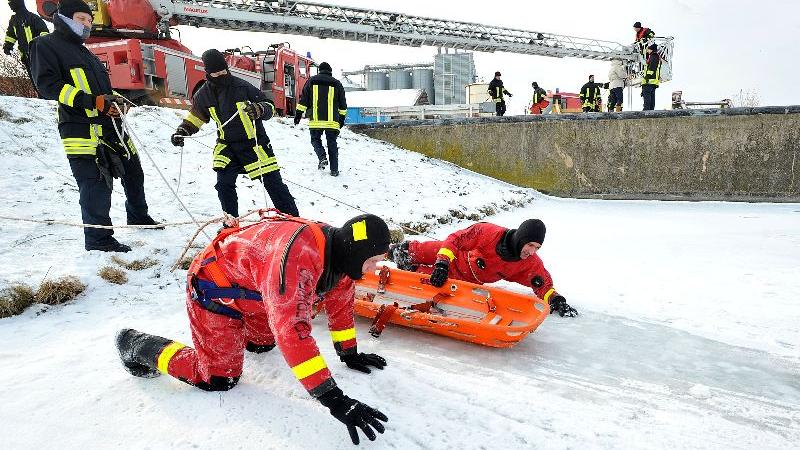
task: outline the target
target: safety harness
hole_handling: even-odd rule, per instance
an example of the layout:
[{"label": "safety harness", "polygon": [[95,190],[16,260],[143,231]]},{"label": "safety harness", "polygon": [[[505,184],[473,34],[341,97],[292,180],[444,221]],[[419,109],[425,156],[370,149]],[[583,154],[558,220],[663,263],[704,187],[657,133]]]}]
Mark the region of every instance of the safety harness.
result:
[{"label": "safety harness", "polygon": [[[213,313],[220,314],[238,320],[242,320],[242,312],[236,304],[236,300],[262,301],[262,297],[260,292],[243,288],[235,283],[231,283],[219,265],[219,244],[229,236],[259,223],[242,227],[234,227],[223,229],[207,247],[202,253],[201,261],[197,267],[193,264],[193,269],[189,275],[189,290],[192,299],[205,309]],[[281,214],[263,218],[267,221],[289,221],[302,224],[292,235],[284,248],[281,261],[280,284],[279,293],[283,294],[285,290],[285,271],[289,252],[296,238],[304,229],[309,228],[313,233],[319,254],[324,262],[326,238],[319,223],[304,219]]]}]

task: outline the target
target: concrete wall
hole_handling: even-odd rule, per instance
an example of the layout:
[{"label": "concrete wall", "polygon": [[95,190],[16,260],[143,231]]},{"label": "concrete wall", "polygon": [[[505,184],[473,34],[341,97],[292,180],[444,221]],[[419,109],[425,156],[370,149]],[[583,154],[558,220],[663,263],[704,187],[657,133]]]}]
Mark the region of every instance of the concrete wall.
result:
[{"label": "concrete wall", "polygon": [[776,107],[609,113],[394,122],[351,127],[356,131],[517,185],[530,187],[553,195],[574,197],[643,198],[679,199],[800,201],[800,106]]}]

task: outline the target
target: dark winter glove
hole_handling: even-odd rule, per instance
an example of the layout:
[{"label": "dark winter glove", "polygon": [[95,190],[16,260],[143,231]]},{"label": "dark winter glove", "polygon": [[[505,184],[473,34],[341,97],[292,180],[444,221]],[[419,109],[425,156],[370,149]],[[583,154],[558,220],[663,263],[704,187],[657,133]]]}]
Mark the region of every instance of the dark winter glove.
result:
[{"label": "dark winter glove", "polygon": [[6,55],[10,55],[13,49],[13,44],[9,42],[5,42],[3,46],[3,51]]},{"label": "dark winter glove", "polygon": [[558,313],[562,317],[575,317],[579,314],[574,308],[567,304],[565,297],[558,295],[552,297],[550,301],[551,314]]},{"label": "dark winter glove", "polygon": [[506,91],[506,95],[509,97],[513,97],[513,95],[511,93],[507,92]]},{"label": "dark winter glove", "polygon": [[268,105],[265,103],[258,103],[248,102],[243,111],[253,120],[257,120],[263,118],[265,115],[266,109]]},{"label": "dark winter glove", "polygon": [[297,111],[294,117],[294,125],[298,125],[300,123],[302,116],[302,112]]},{"label": "dark winter glove", "polygon": [[185,128],[179,126],[176,130],[174,134],[172,135],[170,140],[173,146],[177,146],[181,147],[184,146],[184,137],[190,134]]},{"label": "dark winter glove", "polygon": [[386,428],[378,421],[387,422],[388,418],[382,412],[345,395],[340,388],[335,387],[318,398],[321,403],[330,410],[331,415],[344,424],[347,428],[354,445],[358,445],[360,441],[356,427],[360,428],[370,441],[376,440],[376,435],[372,428],[382,434]]},{"label": "dark winter glove", "polygon": [[449,269],[450,262],[449,259],[438,259],[435,264],[432,272],[430,278],[430,284],[436,287],[440,287],[444,285],[448,279]]},{"label": "dark winter glove", "polygon": [[121,108],[124,104],[124,99],[118,95],[110,94],[105,94],[94,97],[94,107],[102,114],[110,116],[115,118],[119,117],[121,113],[119,108]]},{"label": "dark winter glove", "polygon": [[382,370],[387,364],[386,360],[382,357],[376,354],[360,353],[353,353],[351,354],[345,354],[340,356],[340,360],[346,364],[348,368],[360,371],[368,374],[372,371],[366,366],[372,366]]}]

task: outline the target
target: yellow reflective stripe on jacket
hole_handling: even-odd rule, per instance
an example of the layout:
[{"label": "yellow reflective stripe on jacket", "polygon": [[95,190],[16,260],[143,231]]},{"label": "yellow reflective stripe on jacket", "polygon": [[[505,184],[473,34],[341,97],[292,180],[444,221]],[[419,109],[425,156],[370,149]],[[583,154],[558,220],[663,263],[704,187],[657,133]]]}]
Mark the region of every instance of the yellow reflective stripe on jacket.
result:
[{"label": "yellow reflective stripe on jacket", "polygon": [[318,129],[322,128],[327,129],[340,129],[340,124],[336,121],[310,120],[308,124],[309,128],[314,129]]},{"label": "yellow reflective stripe on jacket", "polygon": [[96,155],[96,149],[99,144],[98,134],[100,134],[101,128],[99,125],[90,125],[89,128],[90,138],[81,138],[77,137],[71,138],[63,138],[62,141],[66,155]]},{"label": "yellow reflective stripe on jacket", "polygon": [[[12,43],[12,44],[16,43],[17,39],[11,35],[6,35],[5,40],[5,42]],[[9,27],[9,32],[10,32],[14,29],[10,28]]]},{"label": "yellow reflective stripe on jacket", "polygon": [[202,127],[206,122],[205,122],[201,119],[192,113],[189,113],[189,114],[186,118],[187,121],[198,128],[198,129]]},{"label": "yellow reflective stripe on jacket", "polygon": [[173,341],[164,348],[160,353],[158,357],[157,363],[157,367],[159,371],[165,374],[168,374],[168,369],[169,363],[176,353],[185,347],[185,345],[178,342]]},{"label": "yellow reflective stripe on jacket", "polygon": [[340,110],[342,109],[338,110],[339,114],[343,116],[345,116],[347,114],[347,110]]},{"label": "yellow reflective stripe on jacket", "polygon": [[438,251],[437,255],[441,255],[445,256],[451,261],[452,261],[456,258],[454,254],[450,249],[443,247]]},{"label": "yellow reflective stripe on jacket", "polygon": [[[296,107],[296,110],[303,113],[307,110],[307,106],[300,104],[299,103]],[[273,108],[274,110],[274,105]]]},{"label": "yellow reflective stripe on jacket", "polygon": [[247,113],[244,110],[246,102],[236,102],[237,112],[242,123],[244,129],[246,133],[248,139],[254,139],[256,134],[255,130],[254,123]]},{"label": "yellow reflective stripe on jacket", "polygon": [[353,328],[349,328],[344,330],[337,330],[339,331],[331,330],[330,332],[332,340],[335,343],[351,340],[356,338],[356,330],[353,326]]},{"label": "yellow reflective stripe on jacket", "polygon": [[313,85],[312,90],[313,94],[312,95],[312,119],[311,117],[312,122],[319,122],[318,111],[318,102],[319,92],[318,85]]},{"label": "yellow reflective stripe on jacket", "polygon": [[554,288],[550,288],[545,294],[543,297],[543,299],[545,302],[549,304],[549,300],[551,296],[555,293],[555,289]]},{"label": "yellow reflective stripe on jacket", "polygon": [[33,39],[32,31],[30,27],[31,26],[25,26],[24,29],[26,40],[29,44]]},{"label": "yellow reflective stripe on jacket", "polygon": [[225,168],[231,162],[230,158],[223,155],[220,153],[228,146],[225,144],[218,143],[215,147],[213,151],[213,168]]},{"label": "yellow reflective stripe on jacket", "polygon": [[59,94],[58,101],[61,103],[74,108],[74,100],[77,95],[81,90],[69,84],[65,84],[62,88]]},{"label": "yellow reflective stripe on jacket", "polygon": [[320,354],[291,368],[297,379],[301,380],[310,376],[328,367]]},{"label": "yellow reflective stripe on jacket", "polygon": [[[92,94],[85,72],[82,68],[75,68],[70,70],[70,73],[75,85],[82,91],[88,94]],[[85,109],[86,113],[88,117],[95,117],[99,115],[98,111],[95,109]]]},{"label": "yellow reflective stripe on jacket", "polygon": [[223,141],[225,136],[224,132],[224,128],[222,127],[222,123],[219,118],[217,114],[216,109],[215,107],[209,107],[209,112],[211,116],[215,122],[217,126],[218,134],[219,139],[223,139]]},{"label": "yellow reflective stripe on jacket", "polygon": [[253,148],[258,158],[258,161],[244,166],[245,171],[251,180],[266,174],[276,171],[280,169],[276,157],[269,157],[266,153],[261,145],[259,145]]},{"label": "yellow reflective stripe on jacket", "polygon": [[333,121],[334,117],[334,90],[332,86],[328,87],[327,110],[327,117],[329,121]]}]

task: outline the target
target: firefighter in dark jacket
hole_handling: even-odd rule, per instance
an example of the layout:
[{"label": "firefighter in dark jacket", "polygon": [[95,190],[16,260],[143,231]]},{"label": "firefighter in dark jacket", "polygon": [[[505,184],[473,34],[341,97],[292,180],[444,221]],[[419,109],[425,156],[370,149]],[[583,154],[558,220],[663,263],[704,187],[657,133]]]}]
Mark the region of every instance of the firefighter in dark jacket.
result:
[{"label": "firefighter in dark jacket", "polygon": [[655,106],[655,92],[659,85],[660,80],[661,60],[657,51],[658,49],[656,44],[651,44],[647,49],[646,65],[642,82],[642,94],[644,105],[643,110],[654,110]]},{"label": "firefighter in dark jacket", "polygon": [[202,126],[212,120],[217,124],[217,142],[213,152],[213,169],[218,177],[215,187],[223,211],[235,217],[239,216],[236,183],[239,174],[247,174],[251,180],[261,179],[275,207],[280,211],[298,217],[298,210],[294,200],[280,174],[280,169],[268,136],[261,121],[270,119],[275,113],[274,106],[259,89],[231,74],[223,54],[215,49],[209,49],[202,55],[207,81],[193,94],[191,111],[172,136],[171,141],[174,146],[183,146],[185,137],[197,133]]},{"label": "firefighter in dark jacket", "polygon": [[493,80],[489,83],[488,92],[496,106],[496,116],[503,116],[506,111],[506,104],[504,98],[504,94],[510,97],[514,96],[504,88],[501,78],[501,72],[496,72]]},{"label": "firefighter in dark jacket", "polygon": [[[53,16],[54,32],[33,40],[31,44],[31,71],[34,82],[42,98],[58,101],[59,132],[74,176],[78,185],[83,222],[87,224],[112,225],[109,215],[114,178],[121,178],[126,197],[127,223],[135,225],[158,225],[149,215],[144,190],[144,176],[138,154],[131,140],[122,130],[122,123],[118,120],[124,99],[113,94],[108,72],[101,62],[82,44],[91,32],[92,13],[88,5],[80,0],[62,0],[58,10]],[[129,252],[131,247],[120,243],[113,237],[113,229],[84,228],[86,250]]]},{"label": "firefighter in dark jacket", "polygon": [[[347,111],[347,107],[344,89],[340,81],[332,76],[332,67],[326,62],[322,62],[319,66],[319,73],[311,78],[304,86],[294,119],[294,124],[298,125],[304,113],[309,120],[309,126],[312,146],[318,158],[318,170],[324,170],[330,160],[330,175],[339,176],[338,163],[338,152],[337,139],[340,129],[344,124]],[[323,132],[326,136],[328,159],[322,143]]]},{"label": "firefighter in dark jacket", "polygon": [[24,0],[9,0],[9,7],[14,13],[10,19],[8,25],[3,48],[4,54],[10,55],[16,42],[20,53],[20,58],[30,77],[30,43],[36,38],[48,34],[49,30],[41,17],[27,10],[25,5]]},{"label": "firefighter in dark jacket", "polygon": [[595,83],[593,74],[589,76],[589,81],[582,86],[579,95],[582,105],[583,112],[601,112],[601,91],[602,83]]},{"label": "firefighter in dark jacket", "polygon": [[654,31],[649,28],[642,26],[641,22],[636,21],[633,26],[635,33],[635,45],[637,45],[640,53],[645,52],[648,42],[655,37]]}]

